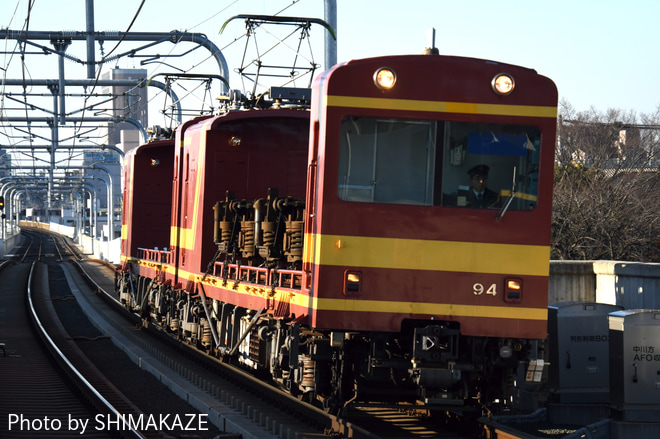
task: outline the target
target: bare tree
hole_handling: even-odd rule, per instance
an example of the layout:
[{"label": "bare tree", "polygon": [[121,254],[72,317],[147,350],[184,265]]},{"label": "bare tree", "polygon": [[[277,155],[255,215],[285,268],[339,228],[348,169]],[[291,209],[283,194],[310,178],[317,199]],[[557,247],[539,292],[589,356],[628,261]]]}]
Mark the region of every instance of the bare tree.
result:
[{"label": "bare tree", "polygon": [[602,114],[593,109],[579,114],[565,101],[560,106],[556,162],[552,230],[552,257],[556,259],[577,260],[601,259],[652,262],[660,262],[660,177],[658,166],[660,109],[656,114],[637,117],[635,113],[625,113],[614,109]]}]

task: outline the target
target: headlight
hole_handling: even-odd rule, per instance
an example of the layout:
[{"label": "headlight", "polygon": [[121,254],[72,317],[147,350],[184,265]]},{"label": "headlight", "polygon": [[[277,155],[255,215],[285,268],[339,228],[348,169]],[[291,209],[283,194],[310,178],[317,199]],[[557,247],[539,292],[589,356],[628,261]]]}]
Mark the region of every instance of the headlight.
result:
[{"label": "headlight", "polygon": [[242,142],[242,141],[241,137],[236,136],[232,136],[228,141],[229,146],[236,147],[240,146]]},{"label": "headlight", "polygon": [[384,67],[377,70],[374,74],[374,82],[377,87],[383,90],[389,90],[393,88],[396,82],[397,77],[395,72],[391,69],[387,67]]},{"label": "headlight", "polygon": [[508,95],[514,90],[515,86],[515,82],[512,76],[504,73],[495,76],[491,82],[492,88],[494,92],[500,95]]}]

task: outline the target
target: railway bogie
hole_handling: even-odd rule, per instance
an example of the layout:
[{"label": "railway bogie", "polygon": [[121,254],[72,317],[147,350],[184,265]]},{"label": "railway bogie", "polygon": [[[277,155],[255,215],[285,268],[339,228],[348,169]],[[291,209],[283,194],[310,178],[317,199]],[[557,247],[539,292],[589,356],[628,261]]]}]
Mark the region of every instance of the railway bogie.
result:
[{"label": "railway bogie", "polygon": [[[546,337],[551,201],[557,92],[551,81],[528,69],[481,60],[433,55],[372,58],[340,64],[317,78],[312,91],[311,111],[269,108],[263,100],[258,107],[188,121],[177,129],[174,140],[140,146],[126,158],[122,258],[117,289],[127,306],[185,342],[270,379],[288,392],[334,410],[352,402],[420,403],[430,407],[486,407],[511,400],[511,378],[520,364],[535,354],[532,341]],[[490,174],[488,202],[479,201],[477,185],[487,181]],[[515,89],[503,92],[494,86],[502,74]],[[377,82],[382,76],[391,78],[390,86]]]}]

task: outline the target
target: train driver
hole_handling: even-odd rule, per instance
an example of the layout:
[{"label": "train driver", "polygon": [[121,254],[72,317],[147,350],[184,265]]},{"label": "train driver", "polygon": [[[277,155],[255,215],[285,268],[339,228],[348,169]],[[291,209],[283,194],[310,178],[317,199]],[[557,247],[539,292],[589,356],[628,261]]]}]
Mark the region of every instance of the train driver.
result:
[{"label": "train driver", "polygon": [[473,167],[467,172],[470,178],[470,188],[462,194],[459,194],[465,196],[466,207],[479,208],[488,208],[499,207],[501,203],[500,196],[496,192],[491,190],[487,187],[489,168],[486,164],[480,164]]}]

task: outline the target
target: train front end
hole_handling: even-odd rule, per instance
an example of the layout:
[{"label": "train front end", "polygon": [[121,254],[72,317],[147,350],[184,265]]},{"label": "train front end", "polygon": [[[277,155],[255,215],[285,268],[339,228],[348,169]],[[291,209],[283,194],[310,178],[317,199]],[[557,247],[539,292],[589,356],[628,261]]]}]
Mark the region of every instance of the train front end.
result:
[{"label": "train front end", "polygon": [[171,253],[166,246],[169,241],[170,227],[167,220],[172,206],[172,179],[173,161],[175,145],[173,140],[160,140],[141,145],[127,152],[123,165],[122,204],[123,208],[121,238],[121,265],[117,274],[117,292],[121,301],[129,308],[139,308],[140,304],[136,293],[140,288],[137,280],[155,278],[164,280],[166,273],[173,273]]},{"label": "train front end", "polygon": [[[312,298],[311,327],[332,331],[332,343],[345,351],[345,363],[359,371],[350,391],[369,399],[401,397],[408,389],[414,397],[430,404],[462,404],[471,400],[483,403],[508,397],[504,382],[529,353],[530,341],[546,337],[551,212],[557,92],[553,82],[529,69],[483,60],[432,55],[373,58],[340,64],[317,79],[313,92],[312,123],[308,179],[307,217],[304,266],[305,282]],[[400,391],[395,397],[388,388],[393,382]]]}]

